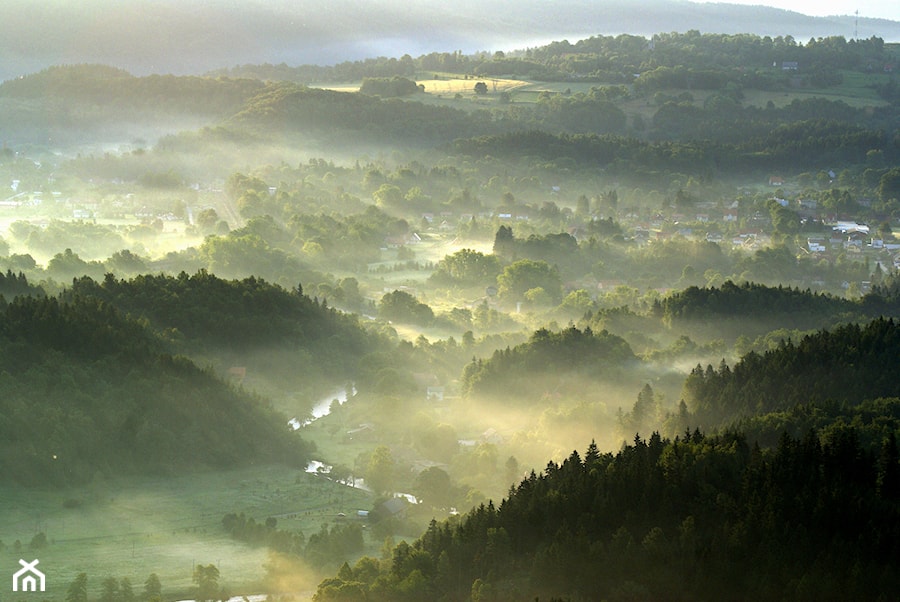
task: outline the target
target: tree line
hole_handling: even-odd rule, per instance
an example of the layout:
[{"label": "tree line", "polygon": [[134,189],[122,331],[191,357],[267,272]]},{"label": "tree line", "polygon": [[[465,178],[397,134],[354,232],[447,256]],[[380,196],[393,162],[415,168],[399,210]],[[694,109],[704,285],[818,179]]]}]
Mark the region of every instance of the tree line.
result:
[{"label": "tree line", "polygon": [[489,359],[474,358],[464,369],[461,379],[461,388],[467,395],[488,398],[499,398],[510,401],[517,400],[523,403],[534,402],[542,395],[570,387],[577,387],[576,375],[594,380],[604,376],[613,377],[637,360],[629,346],[623,339],[606,331],[595,333],[588,327],[581,331],[573,326],[556,333],[542,328],[534,332],[527,342],[513,348],[497,349]]},{"label": "tree line", "polygon": [[317,569],[336,566],[347,559],[356,556],[364,550],[363,527],[354,521],[330,526],[323,524],[318,532],[311,534],[307,539],[301,532],[278,529],[276,518],[270,517],[263,522],[257,522],[253,517],[248,518],[243,514],[228,513],[223,517],[222,524],[231,537],[254,546],[263,546],[285,555],[301,557]]},{"label": "tree line", "polygon": [[585,81],[630,83],[635,73],[646,74],[657,69],[684,69],[685,64],[696,70],[692,75],[697,84],[701,84],[696,73],[714,73],[716,88],[731,83],[743,84],[766,77],[776,86],[787,86],[790,75],[783,72],[780,65],[785,61],[802,63],[802,73],[817,73],[823,70],[880,68],[886,59],[884,41],[876,36],[860,40],[835,36],[799,41],[788,35],[774,37],[751,34],[727,34],[692,32],[667,32],[648,37],[626,34],[611,36],[598,35],[573,42],[562,40],[516,52],[482,52],[466,55],[460,52],[434,52],[415,57],[405,55],[399,58],[379,57],[343,62],[333,66],[299,65],[246,65],[215,71],[211,75],[304,83],[326,81],[357,81],[369,77],[413,77],[417,72],[460,73],[487,76],[515,76],[546,81]]},{"label": "tree line", "polygon": [[53,99],[65,99],[69,102],[90,103],[127,114],[134,110],[178,112],[209,116],[224,117],[237,109],[264,86],[263,82],[253,79],[217,78],[194,76],[152,75],[137,77],[121,69],[104,65],[81,64],[53,66],[36,73],[0,83],[0,98],[35,101]]},{"label": "tree line", "polygon": [[806,336],[799,341],[785,340],[777,348],[761,354],[750,352],[732,367],[723,361],[718,368],[697,366],[684,382],[684,398],[699,424],[715,424],[763,413],[786,410],[799,404],[832,400],[854,405],[868,399],[900,396],[900,386],[896,378],[900,348],[900,329],[893,319],[878,318],[864,325],[852,323]]}]

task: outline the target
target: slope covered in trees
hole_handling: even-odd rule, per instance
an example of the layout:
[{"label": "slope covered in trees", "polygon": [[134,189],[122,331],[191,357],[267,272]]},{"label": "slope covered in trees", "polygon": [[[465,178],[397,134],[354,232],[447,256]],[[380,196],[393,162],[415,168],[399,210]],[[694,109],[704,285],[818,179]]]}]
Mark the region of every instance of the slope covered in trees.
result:
[{"label": "slope covered in trees", "polygon": [[[647,177],[659,177],[652,171],[661,169],[677,173],[701,174],[714,173],[745,174],[770,170],[805,171],[823,164],[865,164],[868,151],[879,150],[887,157],[895,159],[900,151],[896,140],[881,131],[835,121],[807,120],[770,129],[768,125],[763,128],[768,132],[765,138],[735,135],[734,140],[719,140],[711,136],[701,138],[696,135],[701,125],[713,132],[732,134],[734,130],[730,121],[727,128],[709,116],[703,116],[683,132],[672,133],[669,140],[644,141],[637,138],[596,133],[584,134],[555,133],[544,131],[517,131],[455,140],[452,147],[457,153],[477,157],[527,158],[566,164],[574,161],[582,167],[605,168],[617,176],[624,177],[635,171]],[[678,123],[685,123],[685,116],[672,117]]]},{"label": "slope covered in trees", "polygon": [[289,291],[253,276],[242,280],[226,280],[201,270],[193,275],[142,275],[129,280],[107,276],[101,283],[86,277],[76,280],[64,295],[68,298],[88,297],[98,299],[137,319],[145,320],[175,351],[212,363],[223,372],[233,366],[244,367],[248,375],[247,385],[270,396],[294,395],[301,391],[310,394],[320,393],[319,387],[328,387],[353,379],[358,359],[379,346],[379,340],[361,327],[356,316],[340,312],[304,294],[301,288]]},{"label": "slope covered in trees", "polygon": [[330,142],[336,142],[330,136],[352,132],[366,143],[400,143],[432,146],[447,142],[457,137],[472,136],[481,131],[496,131],[488,114],[480,115],[446,107],[439,107],[392,98],[384,99],[365,95],[316,89],[290,84],[271,84],[248,101],[244,109],[229,121],[229,126],[250,129],[265,135],[280,134],[313,133]]},{"label": "slope covered in trees", "polygon": [[589,328],[582,330],[571,327],[558,332],[541,329],[533,333],[529,341],[511,349],[497,350],[488,360],[476,359],[466,366],[462,376],[463,391],[472,396],[489,398],[493,396],[505,399],[519,399],[529,402],[537,401],[542,395],[559,392],[563,389],[578,393],[585,381],[595,382],[603,378],[614,379],[626,368],[638,361],[624,339],[604,331],[595,333]]},{"label": "slope covered in trees", "polygon": [[774,446],[785,433],[799,439],[812,430],[826,438],[850,425],[854,428],[861,444],[865,447],[874,449],[881,442],[900,432],[900,398],[892,397],[864,401],[858,404],[833,401],[802,403],[785,410],[775,411],[738,420],[732,427],[745,434],[749,441],[754,441],[765,447]]},{"label": "slope covered in trees", "polygon": [[384,57],[339,63],[332,66],[245,65],[213,72],[218,75],[299,82],[320,81],[349,81],[372,77],[413,76],[417,71],[468,72],[485,77],[514,76],[551,81],[582,81],[616,83],[630,83],[637,72],[641,74],[637,87],[644,93],[667,88],[726,89],[727,85],[766,88],[790,87],[792,74],[768,68],[783,61],[803,62],[803,74],[811,75],[837,68],[846,69],[862,68],[888,57],[883,39],[876,37],[849,41],[840,36],[824,37],[806,44],[798,43],[791,35],[765,36],[750,34],[702,33],[694,29],[682,32],[667,30],[650,38],[637,35],[598,35],[572,42],[563,40],[517,52],[467,55],[460,52],[434,52],[414,58],[406,55],[399,59]]},{"label": "slope covered in trees", "polygon": [[300,466],[307,461],[310,448],[286,428],[285,419],[259,399],[231,387],[185,358],[166,354],[164,345],[145,324],[127,317],[108,302],[76,294],[69,300],[41,297],[18,297],[0,309],[0,423],[0,482],[52,486],[86,483],[95,477],[142,473],[159,474],[243,465],[254,462],[280,462]]},{"label": "slope covered in trees", "polygon": [[[896,441],[900,425],[898,380],[900,329],[892,319],[880,318],[865,325],[851,324],[820,332],[762,354],[749,353],[735,366],[694,370],[684,387],[693,412],[675,417],[684,433],[672,439],[640,434],[617,453],[600,453],[593,443],[583,458],[576,453],[517,484],[500,504],[481,505],[462,519],[433,524],[416,542],[399,544],[380,561],[367,557],[320,584],[315,600],[584,600],[719,600],[723,599],[806,600],[887,599],[899,584],[893,566],[900,558],[900,455]],[[570,328],[557,334],[538,332],[526,343],[469,365],[462,376],[470,395],[498,394],[517,401],[532,398],[557,376],[576,383],[583,370],[595,378],[624,358],[628,346],[613,344],[618,337]],[[677,316],[708,316],[744,311],[789,315],[800,310],[822,315],[848,309],[843,302],[794,290],[730,285],[714,303],[696,291],[672,301]],[[732,425],[715,436],[703,435],[693,424]]]},{"label": "slope covered in trees", "polygon": [[851,324],[805,337],[799,342],[785,341],[776,349],[760,354],[752,352],[746,355],[732,368],[723,361],[719,368],[697,366],[684,382],[684,397],[700,424],[715,424],[757,414],[788,409],[798,404],[833,400],[854,405],[868,399],[900,396],[900,327],[891,319],[877,319],[866,325]]},{"label": "slope covered in trees", "polygon": [[773,330],[788,327],[799,330],[805,330],[829,327],[840,321],[849,321],[878,314],[870,313],[866,304],[819,293],[782,286],[771,287],[749,282],[738,284],[728,281],[717,287],[700,287],[692,286],[669,295],[654,305],[653,314],[663,319],[668,324],[686,328],[696,325],[698,329],[713,332],[740,332],[747,336],[757,329]]},{"label": "slope covered in trees", "polygon": [[241,280],[227,280],[201,270],[191,276],[183,272],[178,275],[143,275],[130,279],[118,279],[109,274],[101,283],[86,277],[76,280],[65,295],[74,298],[81,296],[97,297],[136,317],[146,318],[156,330],[168,333],[198,347],[219,347],[244,348],[260,345],[283,344],[316,349],[323,353],[322,347],[346,339],[335,353],[366,347],[365,334],[355,317],[335,311],[303,294],[302,289],[289,291],[258,278],[251,277]]},{"label": "slope covered in trees", "polygon": [[23,100],[31,102],[64,99],[68,102],[100,106],[108,110],[131,108],[151,109],[155,111],[184,112],[212,116],[224,116],[236,110],[250,97],[265,85],[257,80],[163,75],[136,77],[123,70],[101,65],[70,65],[51,67],[40,72],[3,82],[0,86],[0,98]]},{"label": "slope covered in trees", "polygon": [[136,77],[123,70],[101,65],[70,65],[50,67],[40,72],[5,81],[0,86],[0,122],[7,142],[39,141],[43,143],[65,144],[71,142],[83,143],[113,133],[131,132],[136,136],[150,130],[158,135],[159,127],[197,127],[209,120],[223,119],[239,110],[247,100],[263,88],[264,84],[257,80],[164,75]]},{"label": "slope covered in trees", "polygon": [[435,522],[415,543],[397,545],[386,560],[363,559],[320,584],[315,600],[494,600],[553,599],[622,601],[640,599],[693,600],[751,599],[835,600],[888,598],[900,583],[893,568],[900,559],[900,468],[895,438],[890,438],[878,449],[863,448],[849,427],[822,441],[813,431],[800,440],[784,436],[776,448],[764,452],[736,434],[708,438],[697,432],[669,441],[656,436],[624,446],[617,454],[600,454],[592,443],[582,460],[577,452],[520,482],[500,505],[481,505],[459,521]]}]

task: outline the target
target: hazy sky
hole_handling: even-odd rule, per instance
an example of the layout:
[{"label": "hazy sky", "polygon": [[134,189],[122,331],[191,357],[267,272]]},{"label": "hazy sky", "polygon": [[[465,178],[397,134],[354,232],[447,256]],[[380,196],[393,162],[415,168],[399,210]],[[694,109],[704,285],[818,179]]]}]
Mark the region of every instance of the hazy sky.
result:
[{"label": "hazy sky", "polygon": [[[774,36],[790,35],[799,40],[836,35],[866,38],[877,36],[888,42],[900,42],[900,0],[731,0],[729,8],[708,9],[701,0],[518,0],[513,11],[508,0],[259,0],[0,0],[0,81],[38,71],[54,64],[102,63],[119,67],[141,76],[150,73],[196,74],[246,63],[331,64],[380,56],[417,56],[431,52],[512,50],[538,46],[562,39],[574,41],[594,35],[636,34],[648,37],[660,32],[698,30],[707,33],[751,33]],[[835,20],[805,18],[852,14],[858,8],[861,20],[857,29],[851,19]],[[795,14],[771,14],[775,10],[753,11],[737,5],[756,5],[792,10]],[[871,21],[878,18],[889,19],[894,23]],[[722,16],[737,13],[741,18]]]},{"label": "hazy sky", "polygon": [[900,0],[864,0],[860,1],[848,0],[770,0],[766,1],[756,0],[727,0],[726,3],[750,5],[764,5],[793,11],[812,16],[852,15],[858,9],[860,17],[881,18],[900,21]]}]

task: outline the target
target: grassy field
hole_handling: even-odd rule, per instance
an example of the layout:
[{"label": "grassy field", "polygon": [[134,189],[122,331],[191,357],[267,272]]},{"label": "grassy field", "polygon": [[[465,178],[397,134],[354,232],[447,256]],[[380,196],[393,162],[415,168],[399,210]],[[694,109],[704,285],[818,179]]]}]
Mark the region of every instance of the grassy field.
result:
[{"label": "grassy field", "polygon": [[595,82],[551,82],[541,83],[523,82],[522,86],[516,89],[512,96],[512,102],[536,102],[541,93],[548,92],[552,94],[566,94],[589,93],[593,87],[603,87],[603,85]]},{"label": "grassy field", "polygon": [[878,98],[874,90],[868,90],[852,87],[848,88],[836,87],[838,88],[817,90],[807,89],[793,91],[777,92],[750,90],[744,92],[743,104],[752,106],[763,107],[771,100],[776,107],[783,107],[798,99],[800,100],[812,98],[824,98],[835,101],[839,100],[855,108],[861,108],[883,106],[888,103]]},{"label": "grassy field", "polygon": [[506,91],[510,92],[516,89],[529,84],[529,82],[519,80],[500,78],[480,78],[473,76],[466,78],[448,76],[437,79],[421,79],[416,82],[424,86],[426,94],[447,96],[464,95],[474,95],[474,87],[477,82],[482,81],[487,85],[489,95]]},{"label": "grassy field", "polygon": [[807,90],[811,94],[828,97],[837,96],[847,99],[859,99],[871,101],[879,105],[887,104],[878,95],[874,86],[886,84],[891,79],[890,75],[882,73],[863,73],[858,71],[842,70],[841,75],[843,79],[841,85],[829,88]]},{"label": "grassy field", "polygon": [[[195,564],[217,564],[221,574],[220,583],[233,593],[258,593],[270,555],[264,548],[254,548],[232,540],[221,527],[221,518],[228,512],[241,512],[260,521],[274,515],[280,529],[299,530],[307,536],[319,530],[322,524],[341,520],[339,513],[349,514],[372,507],[371,494],[333,483],[321,477],[280,466],[268,466],[159,479],[137,478],[113,482],[98,481],[86,487],[67,490],[27,490],[7,487],[0,489],[0,531],[3,543],[0,559],[10,575],[18,568],[18,559],[40,559],[40,567],[47,575],[48,598],[62,600],[68,586],[78,573],[87,573],[92,599],[106,577],[129,578],[138,593],[150,573],[158,573],[166,599],[187,594]],[[33,551],[28,545],[37,532],[44,532],[50,545]],[[307,583],[293,586],[314,590],[319,576],[314,574]]]},{"label": "grassy field", "polygon": [[[481,78],[450,73],[440,74],[429,73],[415,80],[425,87],[426,94],[410,98],[431,104],[451,105],[457,108],[470,109],[498,105],[500,92],[509,92],[511,103],[535,103],[542,92],[565,94],[587,93],[594,87],[600,87],[604,85],[596,82],[541,82],[502,78]],[[839,86],[817,89],[809,88],[781,91],[744,90],[743,105],[764,106],[770,101],[780,108],[796,99],[822,97],[834,100],[841,100],[854,107],[882,106],[887,103],[879,98],[873,86],[886,81],[891,76],[880,73],[863,73],[855,71],[842,71],[843,83]],[[625,103],[623,107],[629,115],[639,114],[646,119],[652,117],[658,107],[648,103],[647,99],[636,99]],[[691,93],[697,105],[702,105],[703,101],[716,91],[671,89],[663,91],[669,95],[675,96],[686,91]],[[359,82],[345,84],[313,86],[349,92],[359,91]],[[473,88],[477,81],[484,81],[488,86],[488,95],[475,96]]]},{"label": "grassy field", "polygon": [[309,88],[317,88],[342,92],[358,92],[362,82],[348,82],[346,83],[337,84],[329,83],[315,83],[309,84]]},{"label": "grassy field", "polygon": [[[431,104],[448,105],[464,109],[474,109],[498,104],[500,92],[509,92],[511,103],[534,103],[543,92],[566,94],[588,93],[593,87],[601,87],[605,84],[594,82],[542,82],[503,78],[480,78],[470,75],[427,72],[416,78],[416,82],[424,86],[426,94],[409,98]],[[888,81],[890,75],[882,73],[866,73],[846,70],[841,72],[843,79],[842,85],[818,89],[808,88],[780,91],[745,90],[743,104],[764,107],[770,101],[780,108],[796,99],[822,97],[834,100],[841,100],[854,107],[882,106],[887,103],[879,98],[873,86]],[[624,103],[623,108],[631,115],[639,114],[645,118],[651,118],[658,107],[652,105],[645,99],[638,99]],[[686,91],[691,93],[697,105],[702,105],[703,101],[716,91],[671,89],[663,91],[669,95],[675,96]],[[359,81],[345,84],[325,84],[312,86],[348,92],[359,91]],[[488,86],[488,95],[480,96],[474,95],[474,84],[483,80]]]},{"label": "grassy field", "polygon": [[[437,74],[430,72],[423,78],[415,78],[416,83],[424,87],[425,93],[407,97],[408,100],[414,100],[428,104],[449,105],[458,108],[475,110],[485,105],[495,104],[499,99],[500,92],[513,92],[522,87],[532,85],[531,82],[501,78],[480,78],[455,74]],[[344,92],[358,92],[361,82],[349,82],[341,84],[310,84],[310,87],[326,89]],[[477,96],[474,92],[474,85],[480,81],[486,82],[489,94],[482,96]]]}]

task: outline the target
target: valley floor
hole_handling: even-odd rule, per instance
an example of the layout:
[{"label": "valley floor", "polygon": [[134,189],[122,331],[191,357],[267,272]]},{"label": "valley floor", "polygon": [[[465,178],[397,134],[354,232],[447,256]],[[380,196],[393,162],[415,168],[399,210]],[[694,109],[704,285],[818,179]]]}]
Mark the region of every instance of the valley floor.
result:
[{"label": "valley floor", "polygon": [[[2,567],[16,567],[18,558],[40,559],[40,567],[47,576],[47,591],[53,599],[63,599],[69,585],[79,573],[87,573],[90,597],[99,594],[101,582],[109,577],[129,579],[138,594],[150,573],[158,574],[165,599],[189,597],[194,566],[215,564],[220,572],[220,583],[226,592],[249,593],[261,591],[267,565],[274,561],[265,547],[252,547],[231,539],[222,526],[222,517],[228,512],[244,513],[262,523],[268,517],[277,517],[279,529],[299,530],[308,536],[318,531],[322,524],[341,520],[340,513],[349,514],[372,507],[369,493],[339,485],[321,477],[281,466],[263,466],[166,478],[132,478],[107,481],[99,477],[88,486],[63,490],[30,490],[8,487],[0,488],[0,532],[3,544],[0,556]],[[313,591],[321,577],[299,567],[294,571],[300,579],[290,585],[292,592]],[[29,544],[38,533],[46,534],[47,546],[34,548]]]}]

